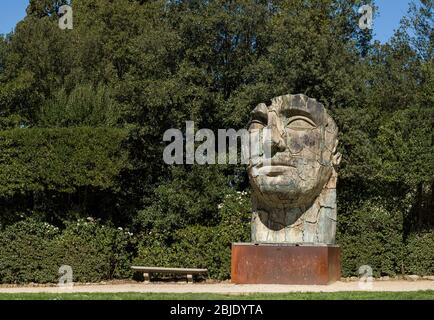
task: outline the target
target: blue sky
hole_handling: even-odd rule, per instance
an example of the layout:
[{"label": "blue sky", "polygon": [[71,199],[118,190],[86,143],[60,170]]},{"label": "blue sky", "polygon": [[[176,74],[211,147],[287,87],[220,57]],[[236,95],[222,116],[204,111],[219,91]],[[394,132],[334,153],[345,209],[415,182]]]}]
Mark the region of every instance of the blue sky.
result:
[{"label": "blue sky", "polygon": [[[379,14],[374,23],[374,27],[375,39],[385,43],[393,35],[393,31],[398,27],[400,19],[406,14],[408,6],[409,0],[376,0],[376,3],[379,8]],[[9,33],[13,29],[17,22],[25,17],[25,10],[30,0],[0,0],[0,34]]]}]

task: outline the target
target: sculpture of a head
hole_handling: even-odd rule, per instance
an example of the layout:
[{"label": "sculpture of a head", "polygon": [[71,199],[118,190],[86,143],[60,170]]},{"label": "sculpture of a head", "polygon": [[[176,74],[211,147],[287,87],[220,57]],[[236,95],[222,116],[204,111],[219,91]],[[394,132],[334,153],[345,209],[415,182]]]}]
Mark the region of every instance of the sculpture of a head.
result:
[{"label": "sculpture of a head", "polygon": [[338,129],[334,121],[329,115],[322,104],[304,95],[287,95],[274,98],[269,106],[265,104],[260,104],[253,110],[249,130],[251,137],[256,136],[271,153],[265,162],[261,151],[251,159],[248,169],[249,176],[257,206],[261,209],[275,211],[275,209],[288,210],[299,208],[301,214],[313,203],[332,176],[335,166],[339,164],[341,155],[337,152],[338,138],[337,140]]}]

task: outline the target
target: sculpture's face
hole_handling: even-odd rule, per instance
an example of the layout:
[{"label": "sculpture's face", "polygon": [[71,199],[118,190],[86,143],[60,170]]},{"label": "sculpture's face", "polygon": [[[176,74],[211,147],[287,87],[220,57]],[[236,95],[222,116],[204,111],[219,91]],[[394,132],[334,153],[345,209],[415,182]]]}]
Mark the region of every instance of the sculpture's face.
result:
[{"label": "sculpture's face", "polygon": [[312,204],[330,178],[333,171],[333,166],[339,162],[340,155],[336,153],[337,143],[337,127],[322,105],[315,100],[302,95],[288,95],[273,99],[272,104],[268,107],[264,104],[259,104],[252,113],[252,119],[249,130],[252,140],[259,135],[259,144],[264,144],[264,149],[272,151],[267,158],[263,158],[263,151],[252,157],[248,172],[255,195],[262,204],[270,208],[276,207],[281,209],[306,208]]}]

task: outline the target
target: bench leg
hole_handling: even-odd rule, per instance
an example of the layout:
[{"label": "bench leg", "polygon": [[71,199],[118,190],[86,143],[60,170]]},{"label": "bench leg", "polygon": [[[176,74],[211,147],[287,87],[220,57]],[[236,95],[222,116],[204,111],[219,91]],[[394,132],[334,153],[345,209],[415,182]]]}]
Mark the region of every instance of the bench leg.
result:
[{"label": "bench leg", "polygon": [[194,282],[193,279],[193,275],[189,274],[187,276],[187,283],[193,283]]},{"label": "bench leg", "polygon": [[143,273],[144,281],[146,284],[149,284],[151,279],[150,278],[150,273]]}]

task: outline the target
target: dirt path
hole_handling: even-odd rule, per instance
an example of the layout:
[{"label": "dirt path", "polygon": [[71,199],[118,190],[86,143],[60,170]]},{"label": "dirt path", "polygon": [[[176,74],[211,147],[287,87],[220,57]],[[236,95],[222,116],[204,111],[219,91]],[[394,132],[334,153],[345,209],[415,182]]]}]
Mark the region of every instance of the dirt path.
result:
[{"label": "dirt path", "polygon": [[407,291],[434,290],[434,281],[428,281],[423,280],[419,281],[373,281],[371,289],[360,288],[358,282],[337,282],[333,284],[325,286],[285,285],[236,285],[228,283],[209,284],[205,283],[192,284],[174,283],[153,283],[149,284],[139,283],[114,284],[76,285],[72,288],[46,287],[0,287],[0,293],[100,293],[117,293],[128,292],[151,293],[208,293],[231,294],[264,293],[310,292],[328,292],[351,291]]}]

